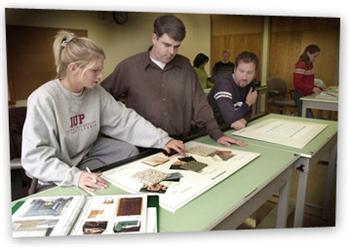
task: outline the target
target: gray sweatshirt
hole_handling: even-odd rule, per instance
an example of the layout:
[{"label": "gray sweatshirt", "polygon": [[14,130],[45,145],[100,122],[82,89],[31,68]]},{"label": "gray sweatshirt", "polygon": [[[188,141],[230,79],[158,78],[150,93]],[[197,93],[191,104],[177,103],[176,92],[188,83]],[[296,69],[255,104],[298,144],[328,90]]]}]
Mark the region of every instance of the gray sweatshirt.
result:
[{"label": "gray sweatshirt", "polygon": [[28,175],[38,178],[41,183],[53,182],[57,185],[66,186],[73,185],[78,186],[81,171],[76,166],[88,152],[90,148],[97,139],[100,133],[138,146],[145,147],[163,148],[171,139],[165,131],[156,128],[133,110],[127,108],[121,103],[117,101],[99,85],[92,89],[85,88],[81,93],[73,93],[64,88],[59,80],[53,80],[46,83],[33,92],[28,99],[27,106],[27,114],[23,130],[22,155],[22,164]]}]

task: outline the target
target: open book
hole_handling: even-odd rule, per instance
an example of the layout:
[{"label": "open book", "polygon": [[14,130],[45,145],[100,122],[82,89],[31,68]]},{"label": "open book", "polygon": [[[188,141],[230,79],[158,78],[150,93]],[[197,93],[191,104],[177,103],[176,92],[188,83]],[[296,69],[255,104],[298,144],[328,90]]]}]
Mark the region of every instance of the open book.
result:
[{"label": "open book", "polygon": [[23,202],[19,202],[20,206],[13,214],[12,218],[13,236],[18,237],[56,236],[75,235],[97,235],[135,233],[158,232],[157,220],[158,208],[158,196],[148,196],[143,194],[137,195],[103,195],[87,197],[83,195],[40,197],[30,198]]}]

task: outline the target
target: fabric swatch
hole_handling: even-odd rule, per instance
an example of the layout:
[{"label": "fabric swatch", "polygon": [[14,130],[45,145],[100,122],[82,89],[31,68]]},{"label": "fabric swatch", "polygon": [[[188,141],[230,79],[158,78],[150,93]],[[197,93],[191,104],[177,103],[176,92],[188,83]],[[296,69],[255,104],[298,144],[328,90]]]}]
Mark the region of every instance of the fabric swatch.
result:
[{"label": "fabric swatch", "polygon": [[169,174],[164,172],[159,171],[154,169],[149,169],[135,173],[132,177],[136,179],[142,183],[150,186],[156,184],[169,177]]},{"label": "fabric swatch", "polygon": [[133,198],[121,198],[119,202],[118,213],[117,211],[117,216],[139,215],[141,214],[142,201],[142,197],[137,197]]},{"label": "fabric swatch", "polygon": [[169,160],[169,158],[160,156],[156,156],[152,157],[148,159],[143,160],[142,163],[144,163],[151,166],[155,166],[163,164]]}]

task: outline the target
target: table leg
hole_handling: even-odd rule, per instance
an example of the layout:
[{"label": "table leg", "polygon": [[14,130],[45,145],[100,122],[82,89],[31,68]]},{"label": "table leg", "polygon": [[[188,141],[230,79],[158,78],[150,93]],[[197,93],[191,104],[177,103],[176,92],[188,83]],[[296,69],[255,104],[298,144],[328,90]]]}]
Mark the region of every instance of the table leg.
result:
[{"label": "table leg", "polygon": [[291,177],[292,171],[291,167],[288,171],[288,181],[283,185],[279,191],[279,197],[277,214],[276,227],[277,228],[286,228],[287,224],[288,214],[289,196],[291,183]]},{"label": "table leg", "polygon": [[328,219],[331,201],[332,191],[333,186],[336,173],[335,168],[336,170],[336,160],[337,148],[337,144],[335,143],[332,147],[330,154],[328,166],[327,171],[327,175],[324,198],[323,205],[322,218],[324,219]]},{"label": "table leg", "polygon": [[309,168],[309,159],[301,157],[297,162],[295,167],[299,168],[302,164],[303,165],[302,170],[299,170],[298,173],[297,195],[295,207],[294,222],[293,226],[296,227],[302,227],[303,223],[303,219],[305,204],[305,200],[307,187]]},{"label": "table leg", "polygon": [[306,117],[306,113],[307,109],[304,104],[303,106],[302,104],[302,117]]}]

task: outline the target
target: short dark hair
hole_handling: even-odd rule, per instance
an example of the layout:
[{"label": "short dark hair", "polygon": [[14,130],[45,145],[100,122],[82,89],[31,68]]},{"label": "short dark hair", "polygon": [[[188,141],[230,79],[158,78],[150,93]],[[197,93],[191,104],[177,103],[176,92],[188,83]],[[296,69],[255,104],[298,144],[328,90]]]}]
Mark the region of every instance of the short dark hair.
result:
[{"label": "short dark hair", "polygon": [[209,61],[209,57],[202,53],[198,53],[200,54],[197,54],[193,62],[193,66],[197,68],[203,64]]},{"label": "short dark hair", "polygon": [[154,29],[154,33],[159,37],[166,33],[168,35],[173,39],[176,41],[181,41],[185,38],[186,32],[185,26],[183,22],[178,18],[176,16],[169,14],[168,14],[157,17],[153,25]]},{"label": "short dark hair", "polygon": [[247,51],[243,51],[236,57],[235,62],[235,67],[238,67],[239,62],[242,61],[245,63],[253,63],[255,64],[255,68],[257,69],[259,65],[259,60],[255,53]]}]

